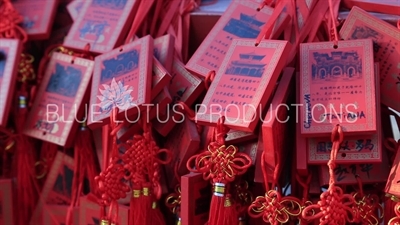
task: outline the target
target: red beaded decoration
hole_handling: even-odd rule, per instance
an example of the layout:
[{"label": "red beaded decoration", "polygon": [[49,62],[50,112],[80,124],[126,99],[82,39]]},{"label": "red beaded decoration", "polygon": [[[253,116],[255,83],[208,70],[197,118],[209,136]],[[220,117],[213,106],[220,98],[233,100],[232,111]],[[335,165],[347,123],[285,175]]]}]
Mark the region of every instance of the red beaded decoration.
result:
[{"label": "red beaded decoration", "polygon": [[[330,178],[329,183],[329,187],[327,191],[321,194],[320,199],[317,204],[310,205],[305,208],[302,213],[302,217],[307,220],[312,220],[319,219],[321,225],[330,224],[346,224],[346,221],[352,223],[355,218],[353,208],[355,201],[352,195],[348,194],[344,194],[341,188],[335,185],[334,170],[336,166],[335,161],[340,144],[343,140],[343,135],[342,130],[340,125],[336,125],[333,129],[332,133],[331,138],[333,144],[332,147],[330,159],[328,163]],[[314,213],[318,211],[318,213]]]}]

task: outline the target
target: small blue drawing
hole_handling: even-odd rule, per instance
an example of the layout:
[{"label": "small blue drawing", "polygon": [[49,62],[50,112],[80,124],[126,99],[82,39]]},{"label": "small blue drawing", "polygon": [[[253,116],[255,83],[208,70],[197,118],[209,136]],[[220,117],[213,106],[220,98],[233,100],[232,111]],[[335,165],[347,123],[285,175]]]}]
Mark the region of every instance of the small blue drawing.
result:
[{"label": "small blue drawing", "polygon": [[81,70],[75,68],[70,66],[64,66],[58,63],[56,63],[56,69],[54,73],[52,74],[49,82],[46,89],[47,92],[54,93],[65,96],[70,97],[75,97],[76,94],[78,89],[81,82],[82,74]]},{"label": "small blue drawing", "polygon": [[102,83],[113,78],[114,78],[132,71],[138,68],[139,56],[139,54],[137,50],[131,50],[131,51],[120,54],[115,58],[110,59],[106,60],[103,61],[104,69],[102,69],[101,74],[101,81]]},{"label": "small blue drawing", "polygon": [[231,61],[225,73],[225,74],[232,75],[248,76],[253,77],[260,77],[263,75],[265,68],[266,64],[265,63],[261,63],[261,60],[266,56],[264,55],[257,55],[253,53],[248,53],[250,54],[239,54],[240,60],[237,60]]},{"label": "small blue drawing", "polygon": [[103,8],[107,8],[115,10],[120,10],[124,8],[127,2],[127,0],[93,0],[92,2],[92,6],[103,7]]},{"label": "small blue drawing", "polygon": [[26,29],[30,29],[34,27],[32,26],[34,26],[36,22],[34,20],[30,19],[27,17],[25,17],[23,22],[22,23],[22,27]]},{"label": "small blue drawing", "polygon": [[313,56],[315,61],[312,65],[312,80],[315,81],[323,80],[326,81],[335,81],[338,79],[348,80],[353,79],[357,79],[362,78],[362,61],[357,52],[355,51],[344,52],[342,51],[334,51],[330,53],[332,54],[315,52],[314,51]]},{"label": "small blue drawing", "polygon": [[223,29],[225,31],[238,37],[243,38],[256,38],[261,30],[261,26],[265,24],[263,21],[256,20],[255,16],[248,15],[243,13],[241,13],[239,19],[231,18],[228,22]]},{"label": "small blue drawing", "polygon": [[4,51],[0,50],[0,78],[3,77],[4,73],[5,66],[6,62],[6,53]]},{"label": "small blue drawing", "polygon": [[83,40],[98,42],[102,42],[104,39],[104,35],[106,27],[110,27],[110,23],[109,25],[107,21],[100,22],[94,21],[87,20],[89,21],[85,21],[84,25],[83,26],[79,31],[80,33],[80,38]]},{"label": "small blue drawing", "polygon": [[154,48],[153,50],[153,54],[156,59],[159,60],[160,60],[160,53],[157,48]]},{"label": "small blue drawing", "polygon": [[383,35],[372,29],[366,26],[356,26],[351,36],[351,39],[372,39],[373,43],[374,54],[375,53],[377,53],[382,48],[378,43],[382,38],[383,40]]}]

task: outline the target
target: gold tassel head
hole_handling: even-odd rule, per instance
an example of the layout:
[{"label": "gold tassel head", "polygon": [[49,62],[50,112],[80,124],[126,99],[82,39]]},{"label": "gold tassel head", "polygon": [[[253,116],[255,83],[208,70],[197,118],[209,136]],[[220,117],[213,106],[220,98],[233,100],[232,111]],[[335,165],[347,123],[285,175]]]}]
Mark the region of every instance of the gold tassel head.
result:
[{"label": "gold tassel head", "polygon": [[110,222],[108,220],[102,219],[100,225],[110,225]]},{"label": "gold tassel head", "polygon": [[225,184],[221,183],[215,183],[214,186],[214,195],[219,197],[223,197],[225,193]]}]

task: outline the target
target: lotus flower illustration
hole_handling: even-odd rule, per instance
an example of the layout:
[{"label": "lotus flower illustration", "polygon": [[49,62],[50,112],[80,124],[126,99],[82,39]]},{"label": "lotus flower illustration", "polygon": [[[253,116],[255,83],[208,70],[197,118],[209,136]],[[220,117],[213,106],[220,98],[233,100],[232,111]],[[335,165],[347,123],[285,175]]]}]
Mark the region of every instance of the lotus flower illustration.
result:
[{"label": "lotus flower illustration", "polygon": [[126,85],[125,87],[121,81],[116,82],[115,78],[114,77],[110,85],[102,84],[104,85],[102,85],[104,89],[99,89],[99,90],[101,94],[96,97],[100,100],[100,112],[102,113],[106,113],[110,112],[113,108],[117,108],[121,110],[127,110],[133,103],[133,99],[130,93],[133,91],[133,87]]}]

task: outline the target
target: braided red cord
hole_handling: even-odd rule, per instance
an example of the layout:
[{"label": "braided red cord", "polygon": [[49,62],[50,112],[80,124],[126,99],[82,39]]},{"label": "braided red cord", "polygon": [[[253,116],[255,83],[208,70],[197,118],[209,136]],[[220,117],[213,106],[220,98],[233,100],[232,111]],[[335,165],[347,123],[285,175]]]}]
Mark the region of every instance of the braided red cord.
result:
[{"label": "braided red cord", "polygon": [[391,219],[388,223],[388,225],[399,225],[400,223],[400,202],[396,203],[396,204],[394,208],[394,211],[396,216]]},{"label": "braided red cord", "polygon": [[383,207],[379,203],[379,198],[376,194],[372,194],[364,195],[362,183],[361,178],[356,174],[357,183],[358,181],[359,191],[354,194],[355,205],[353,205],[353,210],[355,217],[354,221],[357,223],[370,224],[379,224],[382,222],[384,215],[384,211]]},{"label": "braided red cord", "polygon": [[[340,144],[343,140],[343,134],[340,125],[336,125],[332,131],[331,139],[333,144],[332,147],[330,159],[328,163],[330,177],[329,182],[329,187],[327,191],[320,195],[321,200],[316,204],[308,206],[303,210],[302,215],[304,219],[308,220],[312,220],[319,219],[321,225],[328,224],[346,224],[346,222],[354,222],[355,215],[352,209],[355,203],[353,196],[348,194],[344,194],[341,188],[335,185],[334,173],[336,157],[340,147]],[[319,213],[315,213],[318,209]]]},{"label": "braided red cord", "polygon": [[102,205],[102,214],[104,213],[103,209],[105,205],[113,206],[109,210],[108,218],[100,218],[110,221],[114,221],[115,218],[111,218],[110,214],[117,203],[117,200],[121,198],[125,198],[127,193],[130,189],[129,185],[124,181],[125,173],[124,166],[120,162],[120,157],[118,151],[117,139],[116,134],[121,127],[122,124],[117,125],[116,121],[117,109],[113,109],[110,116],[110,123],[111,131],[110,135],[113,137],[113,145],[112,145],[110,161],[108,165],[105,170],[95,177],[95,181],[98,185],[98,189],[101,195],[100,205]]},{"label": "braided red cord", "polygon": [[10,0],[3,0],[1,1],[0,2],[0,13],[1,17],[0,24],[0,38],[4,38],[17,39],[21,40],[24,44],[27,40],[27,36],[26,32],[17,24],[21,24],[23,22],[23,18],[14,8]]},{"label": "braided red cord", "polygon": [[334,42],[334,46],[337,46],[339,41],[337,29],[337,21],[336,19],[333,11],[333,7],[332,0],[329,0],[329,2],[330,16],[331,16],[329,25],[330,25],[331,36],[331,40],[335,41]]},{"label": "braided red cord", "polygon": [[268,176],[266,169],[265,162],[265,153],[263,150],[261,158],[261,164],[266,192],[264,196],[258,196],[252,203],[248,208],[248,213],[250,217],[255,218],[262,218],[264,222],[270,224],[277,225],[281,223],[287,223],[291,217],[296,217],[300,215],[302,207],[299,199],[291,196],[286,196],[282,197],[280,193],[274,189],[277,183],[279,167],[279,162],[275,168],[272,185],[272,188],[269,187]]}]

